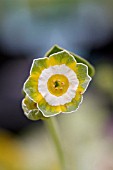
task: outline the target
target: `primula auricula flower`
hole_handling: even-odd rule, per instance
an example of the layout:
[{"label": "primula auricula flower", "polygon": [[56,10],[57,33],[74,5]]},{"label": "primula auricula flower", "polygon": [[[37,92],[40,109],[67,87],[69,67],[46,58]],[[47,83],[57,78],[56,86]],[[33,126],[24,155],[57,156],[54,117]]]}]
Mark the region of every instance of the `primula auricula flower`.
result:
[{"label": "primula auricula flower", "polygon": [[94,73],[94,69],[93,68],[87,61],[76,55],[61,48],[57,46],[54,46],[50,51],[46,53],[45,57],[43,58],[34,59],[30,72],[30,75],[24,85],[24,91],[26,95],[22,102],[22,107],[26,116],[31,119],[33,120],[44,119],[58,114],[62,112],[63,113],[69,113],[74,111],[78,109],[79,106],[82,101],[82,96],[88,86],[89,83]]}]

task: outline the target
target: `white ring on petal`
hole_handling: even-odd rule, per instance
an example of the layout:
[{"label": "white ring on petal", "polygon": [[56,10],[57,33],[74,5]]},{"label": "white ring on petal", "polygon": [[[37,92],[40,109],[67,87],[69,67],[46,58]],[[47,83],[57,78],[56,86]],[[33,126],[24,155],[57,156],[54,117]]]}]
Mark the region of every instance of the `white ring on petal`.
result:
[{"label": "white ring on petal", "polygon": [[[67,66],[64,64],[60,65],[58,65],[52,66],[48,68],[43,70],[38,80],[38,90],[45,99],[48,104],[54,106],[63,105],[67,103],[71,102],[71,101],[75,96],[77,88],[79,84],[79,80],[78,80],[75,72]],[[48,89],[47,83],[49,78],[54,75],[56,74],[60,74],[65,75],[69,82],[69,87],[66,92],[67,93],[65,93],[61,96],[56,96],[50,93]]]}]

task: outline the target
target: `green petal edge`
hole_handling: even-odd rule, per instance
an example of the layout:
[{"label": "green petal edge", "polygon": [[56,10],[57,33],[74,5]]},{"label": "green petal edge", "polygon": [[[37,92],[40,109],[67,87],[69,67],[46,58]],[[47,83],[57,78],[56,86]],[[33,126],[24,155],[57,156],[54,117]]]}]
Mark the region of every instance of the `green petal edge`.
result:
[{"label": "green petal edge", "polygon": [[[93,66],[86,60],[78,55],[75,54],[69,51],[70,54],[73,55],[77,62],[78,63],[82,63],[88,66],[88,74],[91,78],[92,77],[95,75],[95,70]],[[59,45],[54,45],[45,55],[45,57],[49,57],[50,55],[64,50],[64,49],[58,46]]]}]

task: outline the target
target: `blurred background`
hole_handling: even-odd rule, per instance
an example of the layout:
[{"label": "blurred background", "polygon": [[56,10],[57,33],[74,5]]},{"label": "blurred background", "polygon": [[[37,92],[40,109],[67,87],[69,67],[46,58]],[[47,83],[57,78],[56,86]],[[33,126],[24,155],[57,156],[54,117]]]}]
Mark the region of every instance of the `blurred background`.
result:
[{"label": "blurred background", "polygon": [[47,50],[48,50],[55,44],[56,44],[85,58],[95,66],[96,74],[87,91],[84,96],[84,100],[80,108],[77,112],[70,115],[61,115],[57,116],[68,163],[69,165],[69,170],[113,170],[113,1],[111,0],[60,0],[0,0],[0,170],[60,170],[57,156],[53,144],[49,135],[44,126],[42,121],[32,122],[25,117],[21,108],[21,101],[23,97],[22,90],[23,84],[27,77],[28,77],[31,64],[34,58],[43,57]]}]

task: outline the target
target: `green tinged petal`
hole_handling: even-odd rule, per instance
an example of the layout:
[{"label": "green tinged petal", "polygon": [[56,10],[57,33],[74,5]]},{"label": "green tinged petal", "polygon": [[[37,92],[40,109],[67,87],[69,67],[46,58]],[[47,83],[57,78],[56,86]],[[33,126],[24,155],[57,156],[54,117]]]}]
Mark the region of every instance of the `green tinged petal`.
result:
[{"label": "green tinged petal", "polygon": [[92,77],[95,75],[95,69],[94,68],[88,61],[81,57],[71,52],[70,52],[74,57],[76,59],[77,63],[82,63],[88,66],[88,74],[91,78]]},{"label": "green tinged petal", "polygon": [[41,111],[45,117],[50,117],[56,115],[60,113],[59,108],[58,106],[51,106],[44,100],[42,100],[42,101],[38,103],[38,107]]},{"label": "green tinged petal", "polygon": [[79,63],[78,62],[76,66],[77,68],[77,72],[76,70],[77,77],[79,81],[80,84],[79,85],[83,90],[82,89],[82,93],[85,91],[88,85],[91,80],[91,78],[88,74],[88,67],[86,65]]},{"label": "green tinged petal", "polygon": [[77,110],[82,101],[83,98],[82,95],[78,93],[79,94],[76,94],[75,98],[73,98],[71,102],[66,104],[65,105],[67,109],[66,109],[65,113],[69,113],[70,111],[70,113]]},{"label": "green tinged petal", "polygon": [[47,60],[49,59],[45,58],[41,58],[39,59],[35,59],[33,62],[31,69],[30,74],[34,74],[41,73],[43,69],[47,68]]},{"label": "green tinged petal", "polygon": [[31,100],[26,96],[23,100],[22,103],[22,108],[24,112],[24,113],[27,117],[28,118],[31,120],[36,120],[43,119],[41,120],[48,119],[44,117],[42,113],[41,113],[37,107],[37,104]]},{"label": "green tinged petal", "polygon": [[49,62],[52,64],[58,65],[57,64],[59,65],[64,64],[69,65],[73,63],[76,65],[76,61],[73,56],[69,53],[67,53],[69,52],[65,50],[58,53],[55,53],[49,56]]},{"label": "green tinged petal", "polygon": [[37,82],[33,80],[35,79],[33,77],[29,77],[25,83],[24,84],[24,90],[27,95],[31,97],[30,98],[34,99],[35,101],[37,97]]}]

